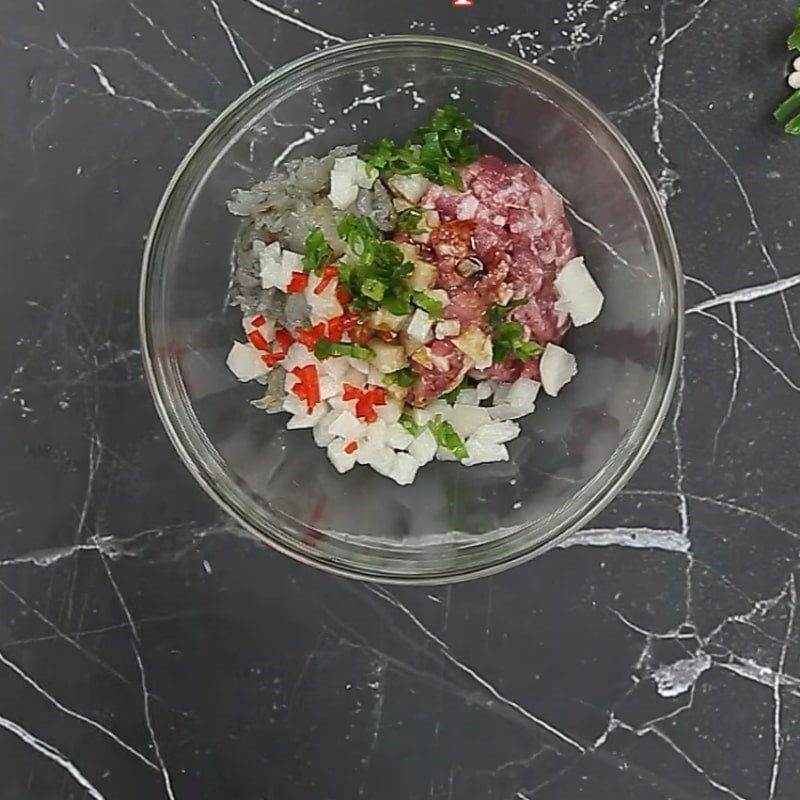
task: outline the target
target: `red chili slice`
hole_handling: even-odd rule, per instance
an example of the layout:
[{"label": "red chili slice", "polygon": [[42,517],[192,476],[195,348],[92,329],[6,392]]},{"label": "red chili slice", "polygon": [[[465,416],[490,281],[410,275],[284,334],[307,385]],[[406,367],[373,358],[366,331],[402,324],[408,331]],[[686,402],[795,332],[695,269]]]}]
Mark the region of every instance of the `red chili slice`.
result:
[{"label": "red chili slice", "polygon": [[332,281],[338,278],[338,269],[334,266],[326,266],[323,270],[321,279],[314,290],[314,294],[319,295],[323,293],[328,287]]},{"label": "red chili slice", "polygon": [[351,303],[353,299],[353,295],[343,286],[339,285],[337,289],[336,294],[338,300],[343,307],[347,307]]},{"label": "red chili slice", "polygon": [[261,356],[262,361],[269,367],[273,367],[279,362],[285,359],[286,356],[285,353],[268,353]]},{"label": "red chili slice", "polygon": [[248,332],[247,337],[251,344],[257,349],[263,351],[269,351],[269,344],[263,335],[257,330]]},{"label": "red chili slice", "polygon": [[358,442],[349,442],[344,448],[344,452],[347,454],[353,454],[358,448]]},{"label": "red chili slice", "polygon": [[299,293],[305,290],[308,284],[309,277],[306,273],[293,272],[291,280],[287,287],[287,293]]},{"label": "red chili slice", "polygon": [[250,323],[252,327],[260,327],[266,324],[266,318],[262,315],[258,315],[252,319]]},{"label": "red chili slice", "polygon": [[362,392],[359,388],[349,384],[343,384],[343,400],[346,401],[354,400],[358,400],[362,397]]},{"label": "red chili slice", "polygon": [[317,368],[313,365],[302,366],[292,370],[292,374],[298,378],[298,383],[293,386],[291,390],[298,398],[305,401],[307,405],[309,414],[313,412],[314,407],[320,402],[320,392]]},{"label": "red chili slice", "polygon": [[278,344],[284,353],[290,348],[294,341],[294,340],[289,331],[281,328],[276,332],[275,337]]},{"label": "red chili slice", "polygon": [[296,328],[295,333],[297,340],[307,347],[308,350],[313,352],[316,345],[325,335],[325,323],[319,323],[312,328],[308,329]]}]

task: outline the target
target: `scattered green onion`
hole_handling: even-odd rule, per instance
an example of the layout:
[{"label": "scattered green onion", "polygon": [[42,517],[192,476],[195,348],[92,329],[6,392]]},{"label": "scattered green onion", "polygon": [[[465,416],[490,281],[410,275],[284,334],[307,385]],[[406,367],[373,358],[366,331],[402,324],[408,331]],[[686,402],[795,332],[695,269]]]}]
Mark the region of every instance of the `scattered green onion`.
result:
[{"label": "scattered green onion", "polygon": [[312,230],[307,237],[305,243],[305,254],[303,258],[303,267],[306,272],[314,272],[319,275],[323,267],[331,263],[333,259],[333,251],[327,243],[321,229],[318,227]]},{"label": "scattered green onion", "polygon": [[363,281],[360,288],[361,294],[379,303],[381,302],[385,294],[386,289],[386,285],[377,279],[369,278]]},{"label": "scattered green onion", "polygon": [[505,305],[494,304],[487,313],[487,320],[493,327],[501,324],[506,315],[515,309],[528,303],[528,298],[520,298],[511,301]]},{"label": "scattered green onion", "polygon": [[417,376],[411,368],[405,368],[385,375],[383,381],[384,385],[389,386],[396,385],[402,388],[409,388],[415,383]]},{"label": "scattered green onion", "polygon": [[524,340],[524,329],[518,322],[504,322],[494,326],[493,353],[493,363],[502,363],[511,353],[524,362],[544,352],[544,348],[537,342]]},{"label": "scattered green onion", "polygon": [[322,338],[317,343],[314,350],[315,356],[319,359],[323,359],[334,356],[345,356],[365,360],[369,360],[373,358],[375,354],[371,348],[355,343],[351,343],[331,342]]},{"label": "scattered green onion", "polygon": [[454,167],[472,163],[479,155],[478,148],[467,142],[466,137],[474,128],[471,122],[452,105],[447,105],[434,111],[428,126],[417,129],[412,140],[400,146],[387,139],[381,140],[368,148],[366,153],[369,167],[381,171],[399,174],[419,174],[441,185],[449,185],[461,190],[463,186],[460,176]]},{"label": "scattered green onion", "polygon": [[461,438],[456,432],[450,423],[442,419],[441,415],[438,415],[428,424],[435,438],[438,445],[449,450],[459,459],[467,458],[469,454],[465,445]]},{"label": "scattered green onion", "polygon": [[405,413],[401,415],[398,421],[408,432],[410,434],[416,438],[420,432],[420,427],[410,414]]},{"label": "scattered green onion", "polygon": [[[791,135],[800,135],[800,90],[797,90],[784,101],[773,113],[774,118],[784,125],[784,131]],[[787,40],[787,45],[790,51],[800,51],[800,8],[796,8],[795,13],[795,25]]]},{"label": "scattered green onion", "polygon": [[423,218],[423,213],[421,209],[417,207],[413,207],[404,210],[398,215],[396,225],[398,229],[402,230],[411,235],[417,235],[422,234],[426,231],[421,225]]},{"label": "scattered green onion", "polygon": [[422,292],[414,292],[411,297],[411,302],[417,307],[428,313],[431,319],[438,320],[442,318],[443,304],[434,298]]}]

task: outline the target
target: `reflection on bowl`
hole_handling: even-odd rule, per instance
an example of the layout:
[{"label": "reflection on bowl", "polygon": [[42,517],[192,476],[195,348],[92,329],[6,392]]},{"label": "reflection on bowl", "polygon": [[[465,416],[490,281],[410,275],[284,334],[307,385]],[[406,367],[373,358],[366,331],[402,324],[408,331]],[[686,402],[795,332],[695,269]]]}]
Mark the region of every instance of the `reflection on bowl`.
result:
[{"label": "reflection on bowl", "polygon": [[[675,383],[683,335],[682,281],[673,236],[654,189],[635,153],[601,113],[559,80],[516,58],[466,43],[431,37],[399,36],[355,42],[312,54],[275,72],[234,103],[207,130],[178,169],[158,209],[145,251],[140,303],[143,349],[147,373],[160,416],[183,461],[207,492],[243,526],[282,551],[315,566],[357,578],[412,583],[453,581],[488,574],[532,558],[587,522],[613,498],[645,456],[663,421]],[[240,314],[226,305],[236,221],[226,213],[225,202],[232,188],[258,180],[286,158],[326,152],[336,145],[403,137],[428,117],[431,108],[454,101],[477,123],[482,151],[529,162],[565,197],[579,247],[607,299],[602,315],[592,326],[568,333],[567,347],[576,354],[581,372],[556,400],[540,399],[535,414],[522,420],[523,434],[510,447],[512,461],[467,469],[449,462],[428,466],[412,487],[399,487],[363,468],[339,476],[306,431],[286,431],[281,416],[259,413],[246,403],[259,392],[236,382],[225,366],[226,351],[240,324]]]}]

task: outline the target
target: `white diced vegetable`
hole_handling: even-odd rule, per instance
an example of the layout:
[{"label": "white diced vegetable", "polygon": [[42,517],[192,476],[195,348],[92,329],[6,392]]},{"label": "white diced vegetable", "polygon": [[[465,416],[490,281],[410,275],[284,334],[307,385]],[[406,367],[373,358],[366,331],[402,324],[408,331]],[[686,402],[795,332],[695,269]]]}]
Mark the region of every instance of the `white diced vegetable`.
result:
[{"label": "white diced vegetable", "polygon": [[480,427],[488,423],[491,419],[488,409],[476,406],[462,405],[454,405],[445,416],[455,430],[462,438],[469,436]]},{"label": "white diced vegetable", "polygon": [[435,330],[435,337],[438,339],[442,339],[454,337],[459,335],[461,331],[461,326],[459,320],[445,320],[437,323]]},{"label": "white diced vegetable", "polygon": [[420,465],[418,461],[408,454],[400,452],[396,454],[389,476],[393,480],[400,485],[410,485],[414,480]]},{"label": "white diced vegetable", "polygon": [[456,406],[460,405],[475,406],[479,405],[479,399],[477,389],[469,387],[461,390],[458,395],[456,402]]},{"label": "white diced vegetable", "polygon": [[345,448],[348,444],[340,439],[334,439],[328,446],[327,450],[329,459],[335,468],[340,473],[344,473],[352,469],[356,464],[356,452],[352,453],[345,452]]},{"label": "white diced vegetable", "polygon": [[[378,338],[373,338],[368,344],[375,354],[370,363],[374,369],[383,374],[395,372],[408,366],[408,360],[406,356],[405,350],[402,344],[386,342]],[[382,386],[382,374],[378,383]]]},{"label": "white diced vegetable", "polygon": [[353,415],[350,411],[343,411],[330,425],[329,429],[331,434],[342,438],[348,441],[358,441],[363,437],[366,431],[366,424]]},{"label": "white diced vegetable", "polygon": [[287,250],[283,250],[281,258],[281,262],[283,270],[289,273],[296,272],[303,272],[303,256],[295,252]]},{"label": "white diced vegetable", "polygon": [[335,378],[341,379],[351,367],[347,359],[343,357],[331,357],[322,361],[320,369],[322,373]]},{"label": "white diced vegetable", "polygon": [[356,160],[354,175],[355,180],[358,186],[365,189],[371,189],[373,186],[378,176],[378,171],[371,167],[368,167],[366,163],[357,157],[353,156]]},{"label": "white diced vegetable", "polygon": [[536,381],[523,377],[521,377],[512,384],[505,398],[505,402],[511,405],[518,406],[530,406],[534,404],[539,391],[541,384]]},{"label": "white diced vegetable", "polygon": [[355,358],[347,357],[347,361],[352,369],[366,376],[369,372],[370,366],[370,362],[363,359],[359,359]]},{"label": "white diced vegetable", "polygon": [[478,369],[485,369],[492,365],[493,361],[493,354],[491,338],[476,326],[472,326],[458,336],[452,339],[453,344],[474,362],[474,366]]},{"label": "white diced vegetable", "polygon": [[[359,463],[366,463],[373,469],[380,474],[386,477],[390,477],[396,460],[396,455],[392,448],[371,446],[368,445],[358,448],[364,452],[359,454]],[[366,460],[362,461],[363,456]]]},{"label": "white diced vegetable", "polygon": [[376,406],[375,410],[381,420],[382,419],[389,425],[398,421],[403,414],[403,402],[391,398],[387,398],[387,403],[382,406]]},{"label": "white diced vegetable", "polygon": [[494,420],[512,420],[521,418],[534,412],[535,406],[532,404],[528,406],[512,405],[504,403],[499,405],[488,407],[487,410]]},{"label": "white diced vegetable", "polygon": [[422,466],[433,460],[436,455],[437,449],[437,444],[434,435],[427,426],[414,440],[408,448],[409,454],[417,460]]},{"label": "white diced vegetable", "polygon": [[436,459],[440,461],[457,461],[459,460],[452,451],[446,448],[442,447],[438,447],[436,454]]},{"label": "white diced vegetable", "polygon": [[568,262],[561,270],[555,281],[555,287],[559,297],[555,305],[556,312],[569,314],[575,326],[580,326],[590,323],[596,319],[602,308],[604,299],[603,295],[586,267],[583,257],[577,257]]},{"label": "white diced vegetable", "polygon": [[466,466],[473,466],[478,464],[496,462],[509,461],[509,456],[507,448],[501,444],[488,443],[478,440],[467,445],[469,456],[461,462]]},{"label": "white diced vegetable", "polygon": [[450,299],[449,295],[446,290],[442,289],[435,289],[427,292],[427,295],[433,299],[441,303],[443,307],[448,305],[450,303]]},{"label": "white diced vegetable", "polygon": [[417,203],[433,184],[429,180],[420,175],[403,175],[395,174],[388,180],[387,185],[392,192],[413,204]]},{"label": "white diced vegetable", "polygon": [[253,243],[253,248],[259,260],[261,284],[264,289],[276,288],[284,292],[291,279],[291,271],[284,267],[280,245],[277,241],[265,246],[260,240]]},{"label": "white diced vegetable", "polygon": [[350,163],[347,159],[336,159],[330,178],[330,192],[328,196],[335,209],[344,210],[351,206],[357,200],[359,188],[356,180],[355,165]]},{"label": "white diced vegetable", "polygon": [[295,342],[290,347],[287,352],[286,358],[280,363],[286,370],[290,374],[292,370],[298,367],[313,365],[318,366],[319,363],[315,356],[302,344]]},{"label": "white diced vegetable", "polygon": [[330,424],[340,415],[334,409],[327,412],[323,418],[314,426],[313,433],[315,443],[320,447],[327,447],[330,442],[334,440],[335,436],[329,432]]},{"label": "white diced vegetable", "polygon": [[461,198],[457,205],[456,211],[457,219],[464,220],[473,219],[475,216],[480,204],[477,198],[471,194],[467,194]]},{"label": "white diced vegetable", "polygon": [[299,416],[307,413],[307,405],[305,401],[301,400],[293,394],[287,393],[284,397],[282,407],[284,411],[294,416]]},{"label": "white diced vegetable", "polygon": [[565,349],[549,342],[540,361],[540,370],[542,385],[546,393],[551,396],[556,396],[562,387],[571,381],[577,371],[577,367],[575,357]]},{"label": "white diced vegetable", "polygon": [[342,383],[351,385],[362,389],[366,384],[366,372],[362,372],[352,367],[351,366],[342,378]]},{"label": "white diced vegetable", "polygon": [[387,424],[379,418],[374,422],[368,424],[366,428],[366,437],[370,446],[375,447],[383,447],[387,446]]},{"label": "white diced vegetable", "polygon": [[367,376],[367,382],[369,385],[383,387],[384,374],[377,369],[371,364]]},{"label": "white diced vegetable", "polygon": [[403,425],[398,422],[394,422],[388,425],[387,430],[386,441],[388,445],[397,450],[405,450],[414,442],[414,438],[406,429]]},{"label": "white diced vegetable", "polygon": [[341,380],[329,375],[324,375],[319,378],[320,396],[323,401],[339,395],[342,393],[342,384]]},{"label": "white diced vegetable", "polygon": [[407,327],[407,335],[412,339],[421,343],[427,342],[431,335],[432,320],[428,314],[421,309],[416,309]]},{"label": "white diced vegetable", "polygon": [[504,444],[518,437],[520,433],[520,426],[516,423],[509,421],[495,421],[484,425],[477,429],[468,440],[467,445],[467,449],[471,452],[471,446],[476,442],[480,442],[488,444]]},{"label": "white diced vegetable", "polygon": [[300,413],[293,414],[287,423],[287,429],[302,429],[314,427],[328,412],[328,408],[327,404],[319,402],[309,414],[304,404],[304,410]]},{"label": "white diced vegetable", "polygon": [[269,370],[262,360],[259,351],[248,344],[234,342],[228,355],[226,362],[227,366],[240,382],[247,382],[265,375]]},{"label": "white diced vegetable", "polygon": [[493,392],[492,384],[488,381],[482,381],[477,384],[476,389],[477,395],[479,400],[483,400],[487,399],[492,396]]},{"label": "white diced vegetable", "polygon": [[317,294],[315,290],[323,278],[312,275],[305,290],[305,298],[309,307],[312,325],[341,316],[343,309],[336,295],[337,280],[331,281],[322,293]]},{"label": "white diced vegetable", "polygon": [[490,383],[493,389],[493,396],[494,394],[493,403],[495,405],[500,405],[505,403],[512,384],[504,382],[504,383],[492,381]]}]

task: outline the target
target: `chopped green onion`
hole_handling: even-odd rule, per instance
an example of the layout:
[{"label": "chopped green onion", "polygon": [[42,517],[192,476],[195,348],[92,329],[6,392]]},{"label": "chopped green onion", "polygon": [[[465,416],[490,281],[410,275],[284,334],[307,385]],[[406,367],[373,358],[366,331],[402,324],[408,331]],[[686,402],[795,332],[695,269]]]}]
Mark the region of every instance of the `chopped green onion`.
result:
[{"label": "chopped green onion", "polygon": [[361,285],[361,294],[379,303],[383,299],[386,289],[386,285],[377,279],[367,278]]},{"label": "chopped green onion", "polygon": [[487,313],[487,319],[490,325],[495,326],[501,324],[505,316],[513,310],[528,303],[528,298],[520,298],[511,301],[505,305],[494,304]]},{"label": "chopped green onion", "polygon": [[358,359],[369,360],[373,358],[375,354],[371,348],[355,343],[348,343],[332,342],[322,339],[317,342],[314,350],[315,356],[321,360],[333,356],[346,356]]},{"label": "chopped green onion", "polygon": [[796,50],[800,51],[800,7],[795,10],[795,26],[787,40],[787,45],[790,50]]},{"label": "chopped green onion", "polygon": [[780,122],[785,123],[789,122],[792,118],[800,112],[800,90],[797,90],[784,101],[774,112],[774,117]]},{"label": "chopped green onion", "polygon": [[428,313],[432,319],[437,320],[442,319],[443,304],[434,298],[422,292],[414,292],[411,298],[411,302],[417,307]]},{"label": "chopped green onion", "polygon": [[398,228],[412,235],[418,235],[424,233],[425,229],[420,226],[423,218],[423,211],[417,207],[413,207],[404,210],[398,215],[396,224]]},{"label": "chopped green onion", "polygon": [[411,368],[405,368],[385,375],[383,381],[386,386],[396,385],[402,388],[409,388],[415,383],[417,376]]},{"label": "chopped green onion", "polygon": [[450,423],[444,420],[441,415],[438,415],[428,424],[439,446],[449,450],[459,459],[467,458],[469,454],[461,438],[456,432]]},{"label": "chopped green onion", "polygon": [[401,415],[398,421],[408,432],[410,434],[415,437],[420,433],[420,427],[410,414],[405,413]]},{"label": "chopped green onion", "polygon": [[321,229],[318,227],[312,230],[307,237],[305,243],[305,248],[306,252],[303,258],[303,267],[306,272],[314,271],[315,273],[320,274],[323,267],[332,262],[333,258],[333,251],[327,243]]},{"label": "chopped green onion", "polygon": [[544,348],[537,342],[524,340],[524,328],[517,322],[509,321],[494,326],[493,363],[502,363],[512,353],[522,361],[527,361],[543,352]]},{"label": "chopped green onion", "polygon": [[461,392],[468,385],[468,379],[467,378],[448,393],[442,395],[442,399],[451,406],[454,406]]},{"label": "chopped green onion", "polygon": [[350,215],[346,215],[339,224],[337,230],[339,235],[356,255],[364,255],[371,241],[379,239],[379,233],[372,220],[367,217]]},{"label": "chopped green onion", "polygon": [[400,147],[386,138],[367,148],[366,154],[368,166],[376,170],[400,174],[419,174],[437,183],[463,189],[462,179],[454,167],[470,163],[478,158],[479,153],[477,148],[464,139],[473,129],[473,124],[453,106],[449,105],[435,110],[428,126],[417,129],[413,138],[414,144],[407,142]]}]

